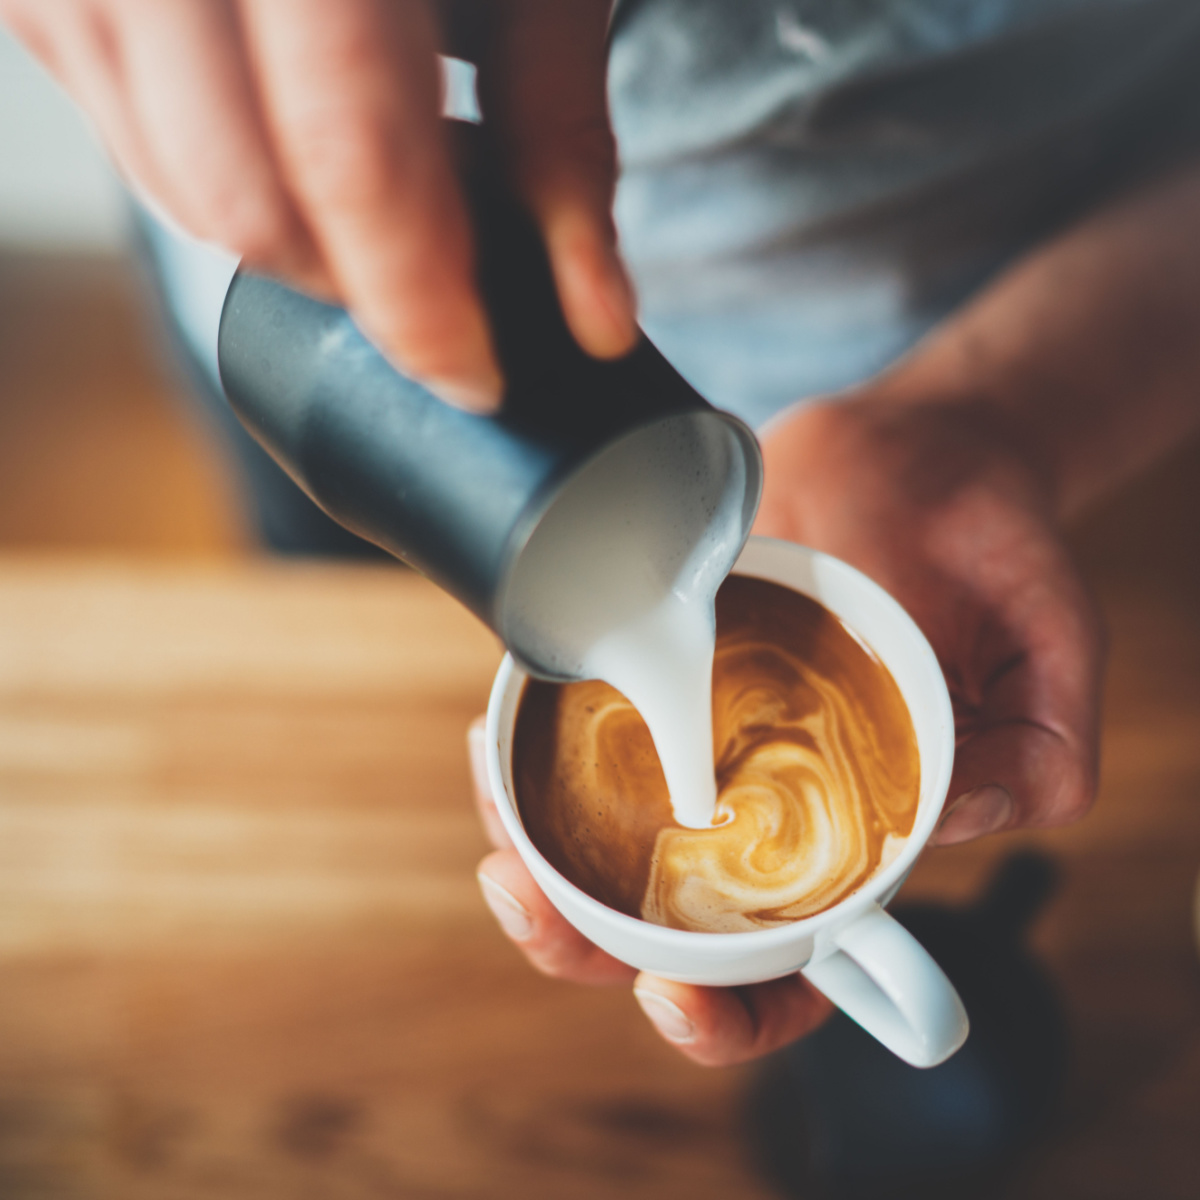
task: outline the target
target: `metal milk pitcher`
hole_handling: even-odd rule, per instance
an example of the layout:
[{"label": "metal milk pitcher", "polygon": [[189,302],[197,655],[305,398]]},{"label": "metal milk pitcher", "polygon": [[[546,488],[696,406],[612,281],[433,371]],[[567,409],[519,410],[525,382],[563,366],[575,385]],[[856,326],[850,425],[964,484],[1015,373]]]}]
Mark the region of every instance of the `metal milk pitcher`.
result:
[{"label": "metal milk pitcher", "polygon": [[[238,272],[225,300],[217,346],[221,377],[231,406],[253,435],[310,497],[337,521],[406,562],[452,594],[497,632],[523,667],[546,679],[579,678],[585,630],[546,639],[528,613],[531,549],[575,495],[587,486],[587,531],[559,530],[557,544],[569,548],[579,588],[603,587],[613,568],[586,541],[609,529],[656,525],[651,557],[669,574],[701,556],[724,577],[750,530],[762,489],[762,458],[754,435],[742,421],[711,406],[688,385],[644,335],[633,351],[617,361],[599,361],[582,352],[567,329],[539,233],[528,215],[500,188],[478,174],[465,184],[474,229],[478,278],[508,388],[498,413],[484,417],[455,409],[394,368],[361,333],[347,312],[250,273]],[[597,471],[614,465],[628,485],[596,490]]]}]

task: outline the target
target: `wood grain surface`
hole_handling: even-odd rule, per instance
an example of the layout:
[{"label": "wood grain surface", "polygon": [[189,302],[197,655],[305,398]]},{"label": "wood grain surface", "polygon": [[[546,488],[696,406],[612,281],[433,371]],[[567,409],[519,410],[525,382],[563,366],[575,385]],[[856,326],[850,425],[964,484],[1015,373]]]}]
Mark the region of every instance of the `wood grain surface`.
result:
[{"label": "wood grain surface", "polygon": [[[463,728],[483,704],[499,650],[480,625],[418,578],[393,568],[268,564],[246,555],[209,449],[189,457],[186,427],[141,342],[125,275],[9,268],[0,272],[0,496],[18,507],[0,515],[0,1196],[7,1200],[302,1200],[577,1198],[770,1200],[749,1153],[742,1108],[752,1070],[706,1071],[683,1062],[649,1030],[626,991],[589,991],[534,976],[493,926],[472,877],[484,845],[470,809]],[[1064,994],[1074,1050],[1066,1103],[1010,1191],[1013,1200],[1193,1200],[1200,1192],[1200,966],[1191,925],[1200,847],[1200,457],[1193,446],[1096,513],[1073,534],[1082,563],[1101,594],[1112,632],[1103,792],[1094,814],[1068,830],[1009,836],[925,856],[904,896],[966,902],[1015,846],[1039,845],[1063,867],[1063,885],[1034,930],[1034,944]],[[82,343],[68,343],[56,323],[67,312]]]},{"label": "wood grain surface", "polygon": [[[540,1196],[753,1197],[770,1194],[752,1172],[738,1120],[746,1071],[704,1071],[681,1062],[647,1030],[627,993],[578,989],[533,976],[491,925],[471,874],[484,847],[470,808],[462,745],[465,723],[482,706],[499,651],[481,626],[419,578],[386,568],[132,566],[0,560],[0,1195],[18,1197]],[[1036,944],[1062,984],[1075,1027],[1077,1059],[1069,1109],[1019,1195],[1189,1197],[1200,1174],[1200,977],[1190,929],[1190,899],[1200,861],[1200,632],[1195,613],[1135,590],[1114,603],[1116,638],[1105,794],[1097,812],[1076,828],[929,854],[906,894],[965,901],[1013,844],[1038,843],[1066,865],[1066,884],[1037,930]]]},{"label": "wood grain surface", "polygon": [[495,930],[478,895],[472,867],[485,848],[469,803],[462,738],[467,721],[483,704],[499,650],[483,627],[422,580],[397,570],[260,567],[156,569],[7,562],[0,575],[0,1194],[135,1197],[613,1195],[761,1194],[742,1163],[732,1077],[688,1068],[655,1040],[625,992],[589,992],[535,978]]}]

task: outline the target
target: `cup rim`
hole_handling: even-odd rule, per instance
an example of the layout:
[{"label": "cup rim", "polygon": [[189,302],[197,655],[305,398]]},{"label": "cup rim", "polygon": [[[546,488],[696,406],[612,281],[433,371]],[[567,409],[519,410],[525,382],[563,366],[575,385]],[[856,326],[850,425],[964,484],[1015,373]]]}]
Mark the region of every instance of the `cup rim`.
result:
[{"label": "cup rim", "polygon": [[[507,787],[500,755],[501,740],[500,715],[511,693],[517,693],[511,709],[513,720],[506,731],[510,756],[512,727],[528,673],[507,653],[496,674],[490,694],[486,718],[488,781],[504,828],[527,865],[532,859],[539,871],[547,873],[576,902],[601,919],[638,937],[683,950],[731,948],[762,950],[810,936],[897,889],[924,849],[939,819],[950,782],[955,748],[953,711],[941,667],[927,638],[899,602],[862,572],[835,557],[797,543],[755,535],[748,539],[730,573],[766,579],[807,595],[802,589],[778,579],[765,560],[784,555],[800,558],[828,573],[841,576],[869,595],[873,604],[887,610],[907,638],[932,686],[922,703],[934,709],[932,716],[942,734],[931,762],[921,761],[920,797],[914,826],[897,857],[837,903],[817,913],[769,929],[727,932],[687,930],[658,925],[608,907],[566,878],[541,853],[524,830],[516,804]],[[897,679],[911,719],[916,720],[904,688]],[[855,636],[860,636],[842,616],[835,613]]]}]

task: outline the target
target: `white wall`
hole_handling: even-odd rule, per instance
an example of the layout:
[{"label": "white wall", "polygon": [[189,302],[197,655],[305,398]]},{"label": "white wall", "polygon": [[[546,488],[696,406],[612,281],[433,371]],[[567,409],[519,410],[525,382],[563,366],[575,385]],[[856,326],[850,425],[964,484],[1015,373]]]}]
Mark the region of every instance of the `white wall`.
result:
[{"label": "white wall", "polygon": [[33,59],[5,32],[0,29],[0,248],[67,251],[118,252],[125,244],[124,211],[120,187],[98,144],[71,101]]}]

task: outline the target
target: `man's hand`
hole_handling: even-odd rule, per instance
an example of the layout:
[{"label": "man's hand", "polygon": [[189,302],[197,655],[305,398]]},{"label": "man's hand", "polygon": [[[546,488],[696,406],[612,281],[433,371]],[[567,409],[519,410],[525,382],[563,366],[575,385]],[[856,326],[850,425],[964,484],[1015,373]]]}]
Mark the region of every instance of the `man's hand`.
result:
[{"label": "man's hand", "polygon": [[780,421],[765,440],[766,484],[757,530],[829,551],[857,566],[890,591],[919,623],[940,658],[955,705],[959,737],[949,808],[936,839],[945,845],[1004,828],[1063,824],[1085,814],[1095,795],[1103,638],[1096,610],[1057,532],[1057,519],[1078,510],[1200,426],[1200,169],[1193,162],[1120,198],[1016,263],[888,373],[843,400],[805,408]]},{"label": "man's hand", "polygon": [[[917,620],[939,656],[953,696],[958,728],[958,749],[947,812],[934,840],[947,845],[1011,827],[1061,824],[1083,815],[1095,794],[1102,637],[1094,608],[1052,524],[1046,490],[997,412],[967,403],[907,404],[865,390],[859,398],[801,409],[782,421],[764,441],[766,486],[755,532],[811,545],[856,565],[891,592]],[[829,1013],[828,1003],[799,976],[737,989],[701,988],[639,975],[592,945],[556,912],[509,845],[488,795],[481,726],[470,735],[473,767],[483,820],[497,849],[478,871],[485,898],[505,931],[538,969],[555,977],[593,984],[633,982],[638,1000],[661,1034],[698,1063],[723,1065],[758,1057],[810,1031]]]},{"label": "man's hand", "polygon": [[488,788],[483,718],[471,725],[468,742],[476,796],[484,827],[496,850],[479,863],[478,876],[483,895],[501,927],[537,970],[556,979],[592,985],[632,986],[640,1006],[663,1037],[690,1058],[703,1065],[726,1065],[745,1061],[773,1051],[813,1030],[832,1011],[829,1003],[799,975],[752,986],[725,989],[684,985],[640,973],[593,945],[562,917],[540,890],[505,833]]},{"label": "man's hand", "polygon": [[825,550],[859,568],[888,590],[916,620],[937,653],[949,686],[956,716],[957,750],[947,810],[934,841],[948,845],[1013,827],[1062,825],[1083,815],[1094,800],[1097,778],[1099,703],[1103,647],[1099,617],[1054,525],[1051,495],[1016,431],[999,411],[981,402],[898,402],[886,393],[886,383],[845,402],[814,405],[783,420],[765,441],[766,483],[756,531]]},{"label": "man's hand", "polygon": [[[1121,198],[1021,260],[885,375],[843,398],[797,410],[777,421],[765,439],[765,490],[756,531],[817,547],[850,562],[882,584],[916,619],[937,652],[955,702],[959,742],[947,812],[935,838],[945,845],[998,830],[1066,823],[1084,814],[1095,796],[1103,639],[1096,611],[1055,525],[1200,427],[1200,168],[1194,163]],[[659,997],[645,1006],[667,1037],[700,1062],[733,1062],[770,1048],[818,1023],[823,1002],[795,979],[726,993],[642,979],[641,987]],[[563,975],[620,981],[621,971],[554,915],[512,851],[486,858],[480,872],[503,886],[529,916],[519,939],[536,964],[592,964]],[[488,902],[504,911],[498,892]]]},{"label": "man's hand", "polygon": [[633,295],[616,252],[611,210],[616,160],[604,99],[608,0],[335,0],[0,0],[0,16],[87,112],[123,174],[183,227],[240,255],[252,266],[344,303],[386,353],[453,403],[484,411],[496,405],[503,384],[474,280],[471,237],[443,129],[437,52],[454,53],[451,36],[472,36],[482,107],[504,153],[511,183],[542,227],[567,320],[584,350],[603,358],[629,349],[635,336]]}]

